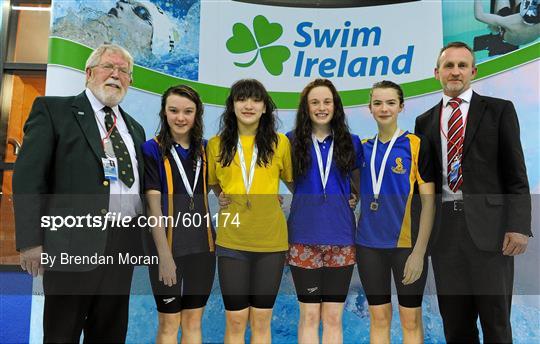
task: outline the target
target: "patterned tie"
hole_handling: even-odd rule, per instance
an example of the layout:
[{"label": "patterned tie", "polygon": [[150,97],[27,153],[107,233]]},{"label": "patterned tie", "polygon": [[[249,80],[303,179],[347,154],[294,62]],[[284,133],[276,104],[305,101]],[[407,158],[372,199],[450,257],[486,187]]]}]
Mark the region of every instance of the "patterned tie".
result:
[{"label": "patterned tie", "polygon": [[[115,125],[109,137],[111,142],[113,146],[114,153],[118,161],[119,177],[122,182],[128,187],[132,186],[134,182],[134,176],[131,159],[127,148],[118,130],[116,125]],[[107,131],[110,131],[114,124],[113,116],[115,116],[113,111],[110,107],[106,106],[102,109],[106,114],[105,118],[105,122]]]},{"label": "patterned tie", "polygon": [[[452,98],[448,103],[452,108],[452,112],[448,123],[447,146],[447,166],[448,186],[454,193],[461,187],[462,181],[461,157],[463,148],[464,128],[462,113],[460,109],[460,104],[464,101],[460,98]],[[452,169],[452,163],[457,159],[461,162],[457,173],[457,177],[451,181],[450,177]]]}]

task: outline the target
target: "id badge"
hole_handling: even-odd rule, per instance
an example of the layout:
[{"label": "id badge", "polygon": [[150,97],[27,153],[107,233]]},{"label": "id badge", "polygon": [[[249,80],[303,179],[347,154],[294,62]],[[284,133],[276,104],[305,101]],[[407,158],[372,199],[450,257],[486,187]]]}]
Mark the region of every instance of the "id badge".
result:
[{"label": "id badge", "polygon": [[104,171],[104,174],[105,178],[111,181],[115,181],[118,180],[118,171],[116,158],[112,158],[106,157],[108,158],[102,158],[102,162]]},{"label": "id badge", "polygon": [[458,177],[459,167],[460,169],[460,163],[459,159],[455,159],[451,164],[451,172],[450,170],[449,178],[450,182],[454,182],[457,181]]}]

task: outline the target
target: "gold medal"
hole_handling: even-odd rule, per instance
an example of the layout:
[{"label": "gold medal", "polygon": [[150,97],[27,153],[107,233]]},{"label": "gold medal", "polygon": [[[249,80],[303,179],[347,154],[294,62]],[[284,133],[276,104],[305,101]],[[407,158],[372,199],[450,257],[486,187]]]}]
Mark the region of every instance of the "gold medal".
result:
[{"label": "gold medal", "polygon": [[379,205],[376,200],[375,200],[371,202],[370,205],[370,210],[373,211],[377,211],[379,206]]}]

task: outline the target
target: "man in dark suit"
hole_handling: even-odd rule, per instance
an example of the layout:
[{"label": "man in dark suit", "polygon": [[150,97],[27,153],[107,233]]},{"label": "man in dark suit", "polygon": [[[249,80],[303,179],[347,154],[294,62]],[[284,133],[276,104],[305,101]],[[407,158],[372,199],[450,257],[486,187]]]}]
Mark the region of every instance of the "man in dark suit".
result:
[{"label": "man in dark suit", "polygon": [[[133,266],[120,261],[119,255],[135,254],[140,246],[140,232],[136,225],[136,217],[142,213],[140,193],[143,168],[140,147],[145,140],[144,130],[136,121],[118,106],[124,97],[132,80],[133,59],[125,49],[119,46],[107,44],[99,47],[91,54],[86,63],[86,89],[74,97],[39,97],[35,100],[29,117],[24,127],[24,141],[15,166],[13,181],[16,227],[16,242],[20,255],[22,268],[34,276],[43,272],[43,284],[45,296],[43,328],[45,342],[79,342],[83,329],[85,342],[124,342],[127,330],[128,306]],[[125,221],[113,223],[112,219]]]},{"label": "man in dark suit", "polygon": [[460,42],[453,42],[443,48],[438,57],[435,75],[443,87],[443,100],[417,118],[415,131],[428,139],[432,148],[434,163],[439,176],[436,180],[436,191],[443,200],[438,206],[431,251],[440,311],[443,321],[446,340],[450,343],[479,343],[479,337],[476,323],[479,316],[485,342],[507,343],[512,341],[510,315],[513,281],[513,256],[524,253],[531,230],[531,201],[520,137],[518,119],[513,105],[510,101],[480,95],[472,91],[470,83],[477,73],[474,56],[470,47]]}]

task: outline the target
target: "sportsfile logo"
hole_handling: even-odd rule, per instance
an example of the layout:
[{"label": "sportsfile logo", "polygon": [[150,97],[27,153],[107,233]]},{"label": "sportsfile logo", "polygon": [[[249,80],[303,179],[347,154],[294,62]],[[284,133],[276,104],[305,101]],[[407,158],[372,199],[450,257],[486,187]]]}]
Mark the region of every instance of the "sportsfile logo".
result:
[{"label": "sportsfile logo", "polygon": [[277,23],[270,23],[266,17],[259,15],[253,19],[253,33],[244,23],[235,23],[232,30],[234,34],[227,40],[226,45],[228,51],[234,54],[239,54],[244,55],[256,53],[248,62],[233,62],[237,67],[246,68],[254,64],[260,55],[263,64],[267,71],[273,76],[277,76],[283,74],[283,64],[288,60],[291,55],[290,50],[286,47],[282,45],[273,45],[283,34],[283,27]]}]

